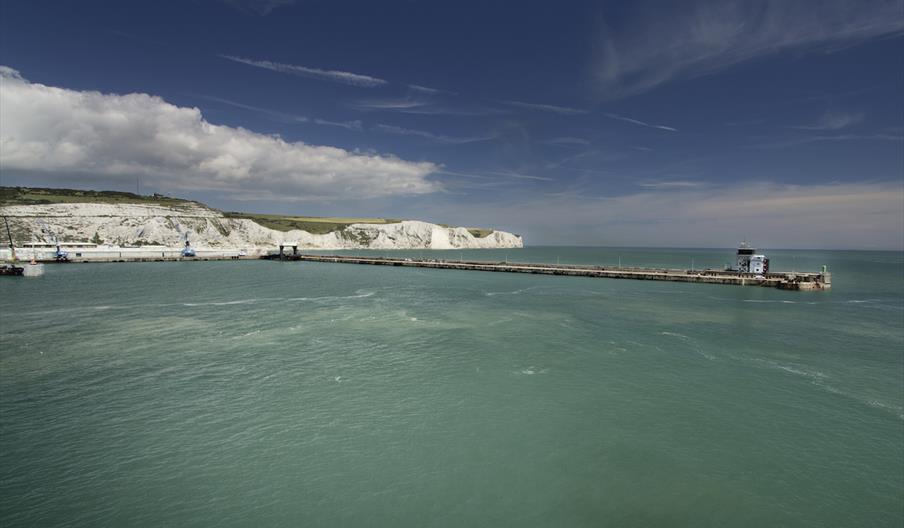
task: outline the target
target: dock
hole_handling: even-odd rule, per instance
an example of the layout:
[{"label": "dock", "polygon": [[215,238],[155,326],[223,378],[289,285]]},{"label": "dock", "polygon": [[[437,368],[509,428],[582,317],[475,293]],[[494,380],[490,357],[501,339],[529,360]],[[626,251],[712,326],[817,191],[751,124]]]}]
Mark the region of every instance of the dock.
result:
[{"label": "dock", "polygon": [[831,273],[826,271],[820,272],[769,272],[762,274],[724,270],[696,270],[578,265],[472,261],[457,261],[426,259],[299,254],[288,256],[290,260],[329,263],[394,266],[493,272],[522,273],[622,279],[649,280],[746,286],[772,287],[786,290],[809,291],[827,290],[831,288]]}]

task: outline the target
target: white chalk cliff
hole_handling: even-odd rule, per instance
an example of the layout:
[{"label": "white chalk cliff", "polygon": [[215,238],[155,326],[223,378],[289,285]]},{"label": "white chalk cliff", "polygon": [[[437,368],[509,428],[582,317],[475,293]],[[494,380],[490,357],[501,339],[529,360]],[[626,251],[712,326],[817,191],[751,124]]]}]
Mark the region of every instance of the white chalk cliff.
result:
[{"label": "white chalk cliff", "polygon": [[320,249],[443,249],[476,248],[514,248],[524,246],[521,236],[496,230],[485,237],[476,237],[463,227],[447,227],[420,221],[407,221],[385,224],[351,224],[343,229],[324,234],[314,234],[301,230],[279,231],[262,226],[250,219],[226,218],[221,212],[190,202],[176,206],[133,204],[73,203],[3,206],[0,213],[8,218],[18,245],[33,242],[51,242],[51,232],[62,242],[88,242],[101,239],[105,245],[161,245],[177,248],[183,245],[186,232],[193,247],[217,249],[245,249],[251,251],[265,251],[285,243],[297,243],[299,248]]}]

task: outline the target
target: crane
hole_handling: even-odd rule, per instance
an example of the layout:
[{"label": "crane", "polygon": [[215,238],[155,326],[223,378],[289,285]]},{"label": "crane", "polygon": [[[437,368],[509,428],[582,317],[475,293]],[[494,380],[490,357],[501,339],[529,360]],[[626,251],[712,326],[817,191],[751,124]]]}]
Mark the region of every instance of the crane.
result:
[{"label": "crane", "polygon": [[42,220],[38,219],[38,222],[41,227],[43,233],[49,236],[51,241],[55,246],[55,251],[54,256],[57,262],[69,262],[69,256],[68,252],[62,251],[59,240],[46,223]]},{"label": "crane", "polygon": [[14,245],[12,237],[7,218],[5,216],[3,217],[8,237],[9,242],[9,246],[11,253],[11,259],[14,264],[17,259]]}]

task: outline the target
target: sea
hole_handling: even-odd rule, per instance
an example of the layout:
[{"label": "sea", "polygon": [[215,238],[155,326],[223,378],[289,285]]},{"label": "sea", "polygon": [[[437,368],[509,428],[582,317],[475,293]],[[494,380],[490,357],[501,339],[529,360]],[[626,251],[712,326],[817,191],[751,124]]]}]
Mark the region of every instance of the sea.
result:
[{"label": "sea", "polygon": [[[894,252],[768,250],[773,270],[817,271],[825,264],[834,275],[831,292],[794,292],[768,288],[304,262],[242,261],[47,265],[40,279],[0,277],[0,527],[310,527],[900,527],[904,522],[904,253]],[[735,258],[731,249],[672,249],[531,247],[506,250],[343,252],[446,259],[720,269]]]}]

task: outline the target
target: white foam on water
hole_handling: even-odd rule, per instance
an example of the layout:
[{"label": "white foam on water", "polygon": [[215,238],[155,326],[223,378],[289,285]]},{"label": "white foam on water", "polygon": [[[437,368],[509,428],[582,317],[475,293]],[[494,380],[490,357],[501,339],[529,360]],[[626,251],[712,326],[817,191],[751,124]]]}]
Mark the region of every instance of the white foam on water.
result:
[{"label": "white foam on water", "polygon": [[660,335],[669,336],[675,337],[685,341],[691,346],[693,347],[695,352],[703,357],[708,360],[715,360],[717,357],[704,351],[695,340],[685,335],[679,333],[666,331],[659,332]]},{"label": "white foam on water", "polygon": [[891,302],[884,302],[880,299],[855,299],[851,300],[841,301],[843,304],[854,305],[862,308],[895,311],[900,311],[904,306],[899,299]]},{"label": "white foam on water", "polygon": [[904,407],[889,404],[882,402],[878,400],[868,400],[864,402],[869,406],[883,409],[890,410],[898,413],[904,419]]},{"label": "white foam on water", "polygon": [[866,399],[850,393],[833,386],[826,383],[830,376],[821,371],[807,369],[796,366],[792,366],[768,360],[760,359],[753,359],[752,361],[764,364],[769,368],[782,371],[808,380],[811,384],[823,390],[855,401],[859,403],[867,406],[896,414],[899,419],[904,420],[904,407],[884,402],[874,399]]},{"label": "white foam on water", "polygon": [[235,305],[250,304],[255,303],[259,301],[259,299],[253,298],[251,299],[246,299],[230,301],[211,302],[191,303],[181,303],[182,306],[188,307],[211,306],[226,306]]},{"label": "white foam on water", "polygon": [[[47,309],[49,310],[42,310],[17,312],[17,315],[22,316],[44,316],[52,314],[73,312],[78,313],[83,313],[87,309],[103,310],[114,309],[128,309],[136,307],[135,305],[110,305],[84,306],[79,305],[74,307]],[[157,306],[165,306],[163,305],[155,305]]]},{"label": "white foam on water", "polygon": [[785,304],[799,304],[814,305],[819,304],[818,302],[810,301],[777,300],[751,299],[744,299],[743,302],[752,303],[762,303]]},{"label": "white foam on water", "polygon": [[[338,296],[302,297],[294,297],[282,299],[275,299],[278,300],[284,300],[290,302],[325,302],[341,300],[367,298],[372,296],[377,292],[371,291],[357,290],[355,295]],[[357,293],[362,292],[364,293]]]},{"label": "white foam on water", "polygon": [[794,375],[814,380],[823,380],[829,377],[829,376],[822,372],[817,370],[809,370],[801,367],[786,365],[773,361],[758,359],[760,360],[755,360],[766,364],[770,368],[783,371]]},{"label": "white foam on water", "polygon": [[357,290],[356,295],[350,296],[345,297],[347,298],[366,298],[372,296],[376,293],[375,291]]},{"label": "white foam on water", "polygon": [[485,296],[508,295],[518,295],[525,292],[538,288],[537,286],[533,286],[535,287],[530,287],[522,289],[512,291],[498,292],[485,292]]},{"label": "white foam on water", "polygon": [[822,383],[814,382],[814,384],[834,394],[848,398],[867,406],[896,414],[899,419],[904,420],[904,407],[886,403],[875,399],[864,399],[831,386]]}]

